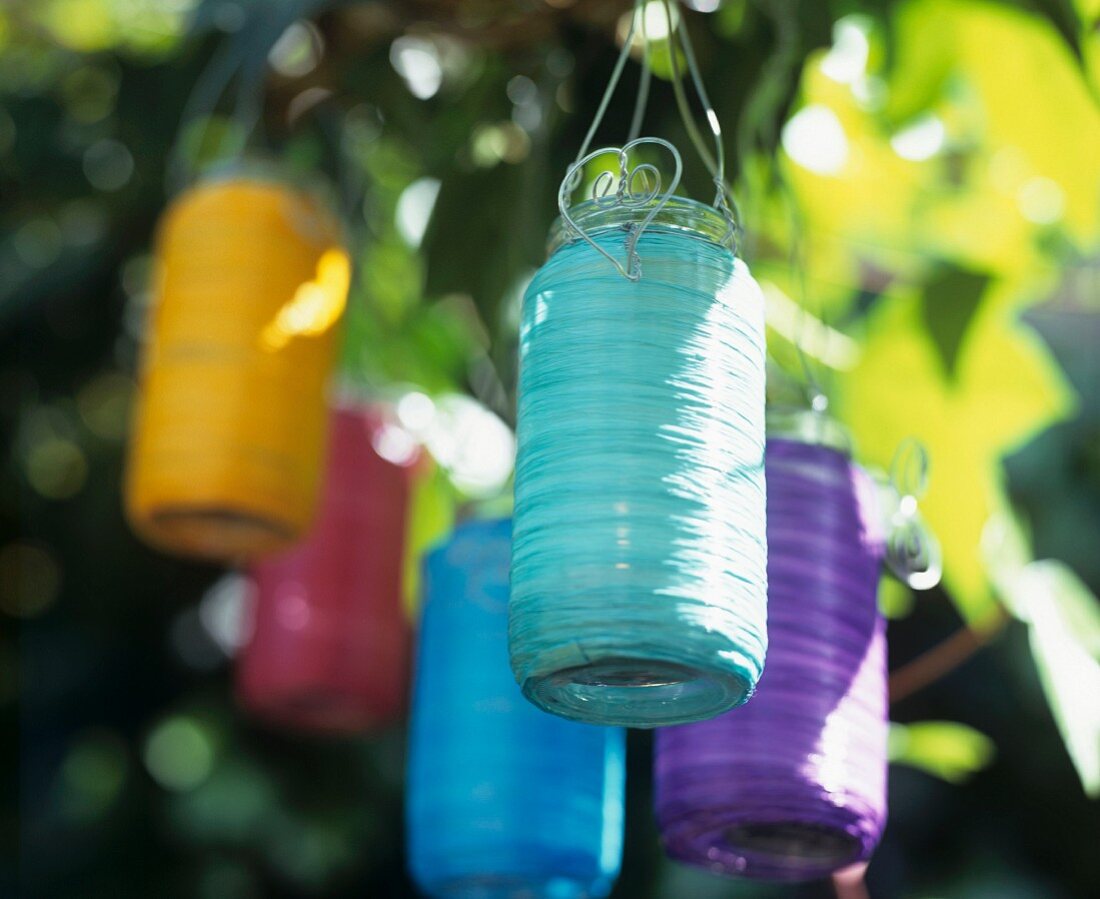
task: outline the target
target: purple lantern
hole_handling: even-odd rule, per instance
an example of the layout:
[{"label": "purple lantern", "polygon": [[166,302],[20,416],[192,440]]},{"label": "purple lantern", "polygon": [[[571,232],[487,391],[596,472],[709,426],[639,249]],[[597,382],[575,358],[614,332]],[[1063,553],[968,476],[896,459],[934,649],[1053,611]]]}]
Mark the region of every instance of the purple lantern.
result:
[{"label": "purple lantern", "polygon": [[799,434],[770,435],[766,447],[769,646],[765,669],[756,694],[747,704],[711,720],[660,729],[656,735],[656,811],[665,849],[672,858],[720,873],[772,880],[802,880],[822,877],[869,858],[885,827],[888,717],[885,623],[876,606],[877,585],[887,546],[874,482],[848,455],[839,427],[816,414],[798,418]]}]

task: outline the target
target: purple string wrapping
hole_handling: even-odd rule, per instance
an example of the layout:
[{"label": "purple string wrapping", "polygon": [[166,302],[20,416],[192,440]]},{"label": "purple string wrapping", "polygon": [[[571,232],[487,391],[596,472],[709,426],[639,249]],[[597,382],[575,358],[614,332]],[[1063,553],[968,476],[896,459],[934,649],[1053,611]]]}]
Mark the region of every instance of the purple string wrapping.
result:
[{"label": "purple string wrapping", "polygon": [[772,880],[812,880],[869,858],[880,838],[886,816],[886,750],[888,725],[885,623],[877,609],[876,594],[885,542],[872,480],[843,453],[826,446],[770,437],[766,447],[769,647],[765,669],[755,696],[745,705],[713,719],[657,730],[655,754],[656,812],[665,850],[675,859],[725,874]]}]

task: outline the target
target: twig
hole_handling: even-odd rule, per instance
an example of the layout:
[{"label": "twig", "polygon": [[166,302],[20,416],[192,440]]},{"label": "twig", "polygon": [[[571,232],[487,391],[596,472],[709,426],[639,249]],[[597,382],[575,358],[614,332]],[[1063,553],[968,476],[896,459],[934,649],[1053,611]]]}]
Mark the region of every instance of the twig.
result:
[{"label": "twig", "polygon": [[889,680],[889,696],[891,702],[897,702],[910,696],[938,680],[969,659],[1003,629],[1009,617],[1003,610],[998,612],[998,617],[983,629],[977,630],[964,626],[942,641],[891,673]]}]

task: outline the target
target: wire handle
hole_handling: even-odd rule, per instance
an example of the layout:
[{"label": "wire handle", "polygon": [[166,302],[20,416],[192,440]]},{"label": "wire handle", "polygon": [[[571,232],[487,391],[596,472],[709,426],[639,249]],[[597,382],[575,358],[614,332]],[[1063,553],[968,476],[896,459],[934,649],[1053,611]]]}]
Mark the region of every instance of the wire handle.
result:
[{"label": "wire handle", "polygon": [[[641,277],[641,264],[636,248],[638,240],[678,187],[682,176],[682,157],[673,144],[659,137],[637,137],[648,100],[651,76],[650,39],[645,26],[644,0],[635,0],[627,33],[606,88],[574,161],[569,167],[559,189],[559,210],[570,232],[582,238],[609,260],[624,277],[635,281]],[[740,233],[739,216],[732,191],[725,178],[725,157],[720,123],[708,97],[686,27],[677,27],[669,0],[663,0],[672,58],[673,84],[681,117],[694,147],[712,178],[716,191],[712,204],[727,223],[727,231],[721,242],[736,253]],[[658,201],[646,217],[632,229],[627,241],[626,266],[596,244],[569,214],[569,199],[582,180],[584,165],[608,152],[619,155],[619,186],[612,198],[610,186],[615,176],[610,172],[601,173],[593,187],[593,199],[598,205],[640,209],[647,204]],[[639,22],[644,43],[641,78],[627,142],[620,148],[610,147],[588,152],[621,80]],[[658,145],[671,153],[675,162],[675,173],[667,192],[660,194],[660,174],[654,165],[647,163],[629,168],[628,151],[642,144]],[[714,155],[708,150],[691,115],[675,46],[677,40],[683,51],[695,92],[704,108],[715,146]],[[644,182],[644,187],[638,188],[638,180]]]},{"label": "wire handle", "polygon": [[[234,37],[227,39],[201,74],[186,101],[182,112],[174,146],[167,165],[166,184],[169,193],[180,191],[195,173],[189,169],[185,158],[183,137],[191,127],[205,118],[198,139],[203,140],[209,128],[209,118],[222,100],[226,99],[236,78],[234,108],[230,122],[239,129],[245,143],[255,134],[262,114],[262,87],[269,52],[288,27],[298,20],[309,18],[328,5],[331,0],[276,0],[272,5],[276,8],[257,15],[258,25],[252,28],[253,18]],[[245,145],[230,150],[224,138],[217,154],[241,158]]]},{"label": "wire handle", "polygon": [[[581,238],[612,263],[621,275],[632,281],[641,279],[641,262],[637,249],[638,242],[647,228],[672,197],[681,180],[683,166],[680,154],[673,144],[661,138],[646,137],[632,140],[620,148],[611,147],[595,150],[580,158],[570,165],[559,187],[558,200],[559,211],[569,233]],[[649,206],[649,211],[641,221],[631,227],[626,240],[627,259],[625,265],[597,243],[593,238],[570,214],[570,198],[582,181],[584,167],[593,160],[609,153],[617,154],[618,178],[610,171],[603,171],[592,186],[592,202],[601,209],[619,208],[640,210]],[[661,192],[662,180],[660,172],[653,163],[640,163],[631,168],[628,160],[632,150],[642,145],[656,145],[668,151],[674,160],[674,174],[666,191]]]}]

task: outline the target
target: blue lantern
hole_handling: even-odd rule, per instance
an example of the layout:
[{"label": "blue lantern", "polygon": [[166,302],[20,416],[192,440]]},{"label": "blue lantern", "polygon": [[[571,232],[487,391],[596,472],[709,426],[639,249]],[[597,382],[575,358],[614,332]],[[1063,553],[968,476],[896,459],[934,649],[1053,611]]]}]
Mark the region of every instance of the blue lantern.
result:
[{"label": "blue lantern", "polygon": [[469,521],[426,559],[425,598],[420,631],[411,726],[407,794],[407,821],[410,870],[419,887],[431,897],[498,897],[518,895],[556,899],[606,896],[619,870],[623,829],[624,731],[570,722],[540,711],[525,700],[509,668],[507,641],[511,521]]}]

